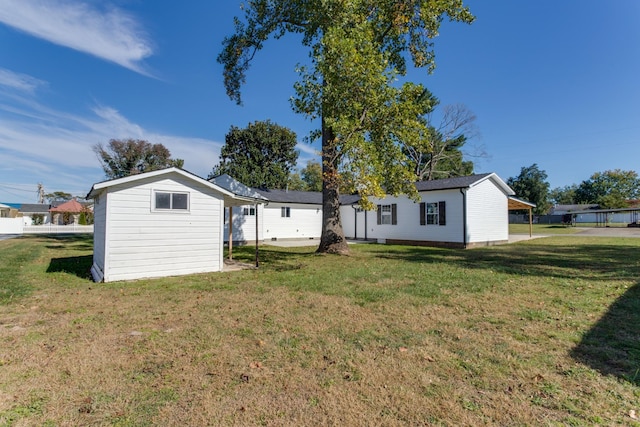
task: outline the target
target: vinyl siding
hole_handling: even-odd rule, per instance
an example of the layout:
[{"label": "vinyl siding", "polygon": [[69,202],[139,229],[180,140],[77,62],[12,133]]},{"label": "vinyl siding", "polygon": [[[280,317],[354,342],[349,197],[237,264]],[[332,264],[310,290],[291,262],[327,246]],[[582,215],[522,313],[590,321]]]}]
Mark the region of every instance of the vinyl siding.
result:
[{"label": "vinyl siding", "polygon": [[[256,215],[246,215],[242,214],[244,208],[255,208],[255,205],[246,205],[238,207],[233,207],[233,241],[238,242],[255,242],[256,238]],[[260,204],[258,207],[257,215],[258,221],[258,239],[260,242],[263,238],[263,215],[264,205]],[[225,213],[224,228],[224,241],[227,242],[229,238],[228,225],[228,212]]]},{"label": "vinyl siding", "polygon": [[467,196],[468,222],[467,227],[468,239],[468,243],[488,243],[508,240],[508,196],[489,179],[487,179],[468,189]]},{"label": "vinyl siding", "polygon": [[[322,224],[322,209],[321,205],[305,204],[269,203],[264,209],[263,217],[264,231],[263,237],[265,241],[276,239],[319,238],[321,236]],[[281,217],[281,207],[290,207],[290,217]]]},{"label": "vinyl siding", "polygon": [[[141,180],[128,185],[116,186],[108,188],[108,201],[105,237],[105,281],[125,280],[150,277],[157,277],[215,271],[220,271],[222,267],[221,231],[223,202],[222,197],[213,190],[194,181],[177,174]],[[189,192],[189,211],[152,211],[153,190],[169,192]]]}]

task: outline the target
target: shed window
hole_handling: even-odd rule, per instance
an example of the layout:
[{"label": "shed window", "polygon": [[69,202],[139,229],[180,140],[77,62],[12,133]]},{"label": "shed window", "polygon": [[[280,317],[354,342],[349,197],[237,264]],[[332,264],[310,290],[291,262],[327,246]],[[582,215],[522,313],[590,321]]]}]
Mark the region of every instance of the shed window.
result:
[{"label": "shed window", "polygon": [[281,217],[290,217],[290,207],[281,207]]},{"label": "shed window", "polygon": [[165,192],[155,191],[155,210],[176,210],[187,211],[189,208],[189,193],[183,193]]},{"label": "shed window", "polygon": [[380,225],[388,224],[389,225],[397,225],[397,204],[392,204],[388,205],[377,205],[377,224]]}]

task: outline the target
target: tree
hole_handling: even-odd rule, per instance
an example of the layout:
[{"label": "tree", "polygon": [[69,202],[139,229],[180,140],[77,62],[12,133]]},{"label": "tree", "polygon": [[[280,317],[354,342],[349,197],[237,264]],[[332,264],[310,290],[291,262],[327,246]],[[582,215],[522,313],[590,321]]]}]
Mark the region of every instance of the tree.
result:
[{"label": "tree", "polygon": [[247,186],[260,188],[281,189],[287,188],[288,179],[291,171],[295,165],[299,154],[295,149],[297,142],[296,133],[287,128],[267,121],[250,122],[244,130],[232,125],[225,138],[225,144],[221,150],[219,165],[214,167],[210,177],[227,173]]},{"label": "tree", "polygon": [[298,0],[255,0],[245,5],[244,21],[235,18],[235,33],[225,39],[218,60],[224,67],[224,81],[227,93],[236,103],[241,103],[240,91],[252,58],[270,37],[280,38],[287,33],[302,34],[302,45],[310,49],[309,65],[298,67],[302,78],[293,86],[296,94],[292,101],[293,110],[312,119],[321,118],[321,129],[311,136],[321,138],[323,178],[323,226],[318,252],[345,253],[349,252],[342,228],[339,209],[340,175],[343,171],[352,174],[355,189],[361,194],[363,206],[372,207],[369,197],[404,192],[416,199],[417,193],[411,171],[407,170],[401,143],[410,143],[426,130],[419,118],[421,113],[420,98],[425,88],[409,83],[397,86],[397,77],[406,75],[409,57],[416,68],[425,67],[431,72],[434,67],[433,38],[437,36],[441,21],[445,16],[454,21],[472,22],[474,17],[460,0],[328,0],[321,2]]},{"label": "tree", "polygon": [[130,139],[123,140],[111,139],[106,148],[101,144],[94,145],[93,149],[101,163],[107,178],[113,179],[155,170],[163,169],[169,167],[175,167],[182,168],[184,163],[183,159],[171,159],[171,155],[169,150],[161,144],[152,144],[147,141]]},{"label": "tree", "polygon": [[603,172],[596,172],[589,179],[582,182],[576,190],[576,200],[580,203],[594,203],[599,205],[602,209],[617,208],[623,208],[628,206],[628,201],[632,199],[636,199],[640,197],[640,180],[637,173],[631,170],[627,171],[616,169]]},{"label": "tree", "polygon": [[462,148],[466,142],[477,134],[477,129],[475,125],[476,116],[464,104],[447,105],[443,107],[443,115],[440,123],[436,126],[432,124],[431,114],[439,103],[438,99],[429,93],[424,100],[426,114],[422,117],[427,127],[427,132],[413,144],[406,144],[404,150],[408,158],[408,165],[414,172],[418,181],[447,178],[455,176],[465,176],[473,173],[473,162],[464,160]]},{"label": "tree", "polygon": [[308,161],[306,167],[302,169],[301,174],[302,180],[306,183],[307,187],[307,191],[313,191],[318,192],[322,191],[322,167],[320,163],[315,161]]},{"label": "tree", "polygon": [[554,204],[561,204],[565,205],[572,204],[576,203],[576,195],[577,185],[573,184],[562,187],[557,187],[550,191],[549,196],[549,200]]},{"label": "tree", "polygon": [[533,209],[533,213],[537,215],[542,215],[546,213],[550,206],[548,201],[549,185],[547,181],[547,175],[545,171],[539,169],[538,164],[534,164],[528,167],[522,167],[518,177],[512,177],[508,179],[507,183],[514,191],[518,197],[537,205]]},{"label": "tree", "polygon": [[48,201],[50,203],[67,201],[72,199],[74,197],[69,193],[68,193],[60,191],[56,191],[54,192],[43,195],[44,199]]}]

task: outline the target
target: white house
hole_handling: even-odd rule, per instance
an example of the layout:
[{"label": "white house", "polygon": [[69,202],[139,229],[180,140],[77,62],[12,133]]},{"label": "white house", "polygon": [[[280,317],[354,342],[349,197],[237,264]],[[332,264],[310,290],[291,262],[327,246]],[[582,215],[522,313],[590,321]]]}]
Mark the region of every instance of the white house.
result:
[{"label": "white house", "polygon": [[178,168],[168,168],[94,184],[86,198],[94,200],[94,253],[91,271],[95,281],[113,281],[217,271],[223,270],[223,227],[225,206],[258,203],[262,200],[237,194]]},{"label": "white house", "polygon": [[373,239],[387,243],[455,247],[465,248],[497,244],[507,242],[509,237],[508,224],[509,199],[515,194],[511,188],[494,173],[483,174],[429,181],[417,182],[416,185],[420,198],[417,203],[405,196],[394,197],[388,196],[382,199],[371,199],[378,206],[376,211],[363,211],[357,208],[357,200],[352,200],[350,205],[343,203],[341,207],[342,224],[347,238],[360,238]]},{"label": "white house", "polygon": [[[298,239],[316,239],[320,237],[322,226],[322,194],[318,192],[250,189],[244,185],[245,192],[255,198],[262,198],[264,205],[248,205],[232,209],[232,242],[246,243],[255,241],[256,231],[256,220],[258,221],[257,228],[258,241],[267,241]],[[221,175],[210,180],[219,186],[229,189],[240,184],[227,175]],[[225,214],[225,241],[229,240],[229,214]],[[236,184],[229,184],[230,180],[234,180]]]},{"label": "white house", "polygon": [[[345,237],[352,239],[371,239],[389,243],[460,247],[464,248],[508,242],[508,211],[515,206],[520,209],[527,209],[534,205],[513,198],[514,192],[503,180],[494,173],[484,174],[415,183],[421,199],[417,203],[404,196],[371,200],[378,206],[375,211],[364,211],[358,207],[359,196],[355,195],[341,196],[341,216]],[[254,190],[269,201],[256,209],[252,206],[245,206],[233,211],[233,241],[244,243],[251,241],[258,235],[258,239],[265,242],[281,239],[316,239],[321,236],[322,220],[322,193],[278,190]],[[259,226],[256,234],[256,219]],[[228,231],[224,238],[228,241]]]}]

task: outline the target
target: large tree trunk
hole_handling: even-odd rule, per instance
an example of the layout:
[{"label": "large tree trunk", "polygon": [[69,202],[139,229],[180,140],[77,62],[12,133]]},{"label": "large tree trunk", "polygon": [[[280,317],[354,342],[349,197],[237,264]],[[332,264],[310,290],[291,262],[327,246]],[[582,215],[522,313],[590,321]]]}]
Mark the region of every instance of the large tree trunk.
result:
[{"label": "large tree trunk", "polygon": [[335,141],[335,137],[331,129],[326,128],[323,120],[322,127],[322,159],[323,181],[322,191],[323,195],[323,218],[321,239],[320,244],[317,250],[318,253],[332,253],[345,255],[349,254],[349,248],[344,233],[341,222],[339,196],[339,177],[338,172],[339,158],[336,147]]}]

